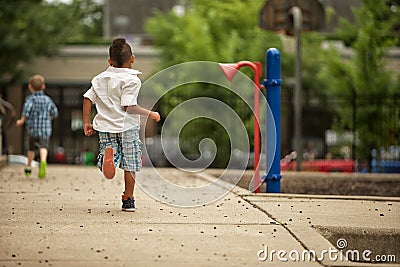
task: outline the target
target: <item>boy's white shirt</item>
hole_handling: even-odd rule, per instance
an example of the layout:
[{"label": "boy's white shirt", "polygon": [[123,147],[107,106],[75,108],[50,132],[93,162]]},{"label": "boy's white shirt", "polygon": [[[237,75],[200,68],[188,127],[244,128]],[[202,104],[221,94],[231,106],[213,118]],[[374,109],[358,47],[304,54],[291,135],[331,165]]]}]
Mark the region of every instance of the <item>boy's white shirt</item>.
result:
[{"label": "boy's white shirt", "polygon": [[140,116],[135,114],[130,114],[124,111],[124,106],[128,106],[137,105],[137,99],[141,85],[141,80],[136,76],[142,73],[137,70],[126,68],[122,68],[108,67],[107,70],[94,77],[91,82],[92,86],[84,95],[84,97],[89,99],[96,105],[97,113],[93,120],[93,128],[97,131],[102,132],[119,133],[136,127],[139,128],[140,122]]}]

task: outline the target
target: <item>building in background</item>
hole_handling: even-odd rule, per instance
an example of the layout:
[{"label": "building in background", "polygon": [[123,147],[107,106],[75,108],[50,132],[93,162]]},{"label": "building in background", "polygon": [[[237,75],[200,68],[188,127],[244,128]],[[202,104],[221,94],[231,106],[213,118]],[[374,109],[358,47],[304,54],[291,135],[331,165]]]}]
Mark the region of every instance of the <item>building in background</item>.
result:
[{"label": "building in background", "polygon": [[[83,135],[82,108],[83,93],[90,87],[91,78],[104,70],[108,67],[108,45],[101,46],[95,45],[69,45],[61,48],[60,53],[53,57],[39,57],[26,65],[23,77],[4,91],[7,98],[15,107],[18,115],[20,114],[24,100],[29,94],[27,87],[28,77],[39,72],[45,77],[47,86],[46,93],[53,98],[61,114],[53,123],[53,133],[49,149],[49,161],[56,161],[58,151],[64,151],[65,163],[79,163],[83,161],[82,157],[88,150],[97,153],[98,145],[97,136],[86,137]],[[133,46],[133,51],[136,57],[134,67],[140,69],[143,74],[139,77],[143,81],[154,72],[158,64],[157,53],[151,45],[151,41],[145,33],[144,26],[146,18],[152,15],[155,10],[166,12],[172,9],[175,5],[176,0],[104,0],[104,36],[110,40],[115,37],[120,36],[125,37]],[[26,135],[24,129],[13,126],[6,130],[7,149],[10,154],[25,154],[27,149]],[[145,134],[155,134],[151,121],[145,125],[149,128]]]},{"label": "building in background", "polygon": [[[15,107],[18,115],[22,110],[23,101],[30,93],[27,88],[27,78],[33,74],[39,73],[46,78],[46,93],[53,99],[59,110],[59,116],[53,123],[53,133],[50,144],[49,151],[49,162],[53,160],[56,153],[61,147],[64,149],[65,159],[67,163],[81,163],[84,151],[90,151],[97,153],[98,145],[97,136],[85,137],[83,133],[82,108],[83,95],[90,86],[91,78],[108,68],[108,46],[65,46],[60,51],[59,55],[51,58],[45,57],[38,57],[28,64],[25,69],[25,76],[21,81],[9,86],[6,91],[7,98]],[[144,73],[139,77],[143,80],[152,74],[158,63],[157,54],[151,46],[146,46],[138,45],[134,47],[134,52],[136,59],[134,66]],[[24,129],[14,126],[7,129],[7,143],[9,154],[25,154],[27,148],[26,135]]]},{"label": "building in background", "polygon": [[[24,78],[10,86],[6,91],[7,100],[15,106],[18,115],[21,111],[23,102],[28,93],[26,82],[30,75],[40,73],[46,77],[47,87],[46,91],[54,100],[60,111],[60,115],[54,123],[54,131],[49,151],[51,160],[60,147],[64,148],[65,158],[68,163],[80,163],[82,153],[88,150],[97,153],[97,136],[84,137],[82,131],[82,95],[89,88],[92,77],[107,68],[108,46],[75,45],[62,47],[59,55],[51,58],[39,57],[26,65]],[[179,13],[185,12],[180,0],[104,0],[104,37],[110,39],[117,36],[122,36],[126,38],[132,43],[136,61],[134,66],[144,72],[140,77],[143,81],[156,70],[159,62],[157,52],[153,47],[151,37],[145,33],[145,21],[155,11],[166,12],[173,11]],[[320,0],[324,7],[336,11],[324,28],[324,32],[331,32],[337,24],[339,17],[344,17],[354,22],[354,17],[351,11],[351,7],[357,7],[361,4],[362,0]],[[282,153],[290,152],[289,145],[293,134],[290,111],[291,97],[282,95],[282,107],[287,106],[285,113],[282,117]],[[317,147],[323,146],[325,138],[325,127],[329,127],[329,120],[322,126],[320,121],[310,120],[304,123],[304,135]],[[8,151],[13,154],[25,154],[27,145],[22,128],[12,127],[6,131]],[[400,70],[399,52],[397,49],[390,58],[389,63],[391,69]],[[311,105],[304,109],[304,118],[323,112],[319,107]],[[343,46],[340,50],[345,57],[351,55],[351,51]],[[153,134],[156,132],[146,129],[146,133]],[[309,1],[307,0],[280,0],[284,1]]]}]

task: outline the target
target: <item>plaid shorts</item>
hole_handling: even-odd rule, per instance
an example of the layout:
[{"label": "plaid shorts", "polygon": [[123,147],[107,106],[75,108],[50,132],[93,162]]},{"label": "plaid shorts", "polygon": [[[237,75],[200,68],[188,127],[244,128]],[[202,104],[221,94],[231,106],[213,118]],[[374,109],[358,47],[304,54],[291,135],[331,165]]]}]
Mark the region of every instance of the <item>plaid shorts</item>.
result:
[{"label": "plaid shorts", "polygon": [[138,128],[134,128],[121,133],[117,133],[99,132],[99,152],[97,166],[101,170],[103,159],[104,152],[106,147],[112,147],[114,152],[114,166],[122,169],[126,171],[139,172],[142,166],[142,153],[141,149],[142,143],[139,138],[139,132]]}]

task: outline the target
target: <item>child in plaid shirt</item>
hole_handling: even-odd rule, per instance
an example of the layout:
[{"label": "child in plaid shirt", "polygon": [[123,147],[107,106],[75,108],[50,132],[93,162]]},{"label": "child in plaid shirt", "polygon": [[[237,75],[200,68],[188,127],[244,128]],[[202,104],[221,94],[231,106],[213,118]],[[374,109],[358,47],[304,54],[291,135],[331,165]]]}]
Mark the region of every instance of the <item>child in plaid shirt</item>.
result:
[{"label": "child in plaid shirt", "polygon": [[21,118],[16,122],[17,126],[21,126],[25,123],[29,138],[29,148],[27,154],[28,161],[25,170],[25,176],[31,176],[31,164],[35,156],[35,147],[39,147],[40,163],[39,174],[39,178],[43,178],[46,176],[46,172],[48,149],[49,140],[52,133],[52,126],[51,119],[58,117],[58,110],[51,98],[44,93],[45,85],[45,80],[43,76],[39,75],[30,76],[28,87],[32,94],[27,98],[24,104]]},{"label": "child in plaid shirt", "polygon": [[[140,72],[130,68],[134,61],[134,57],[130,46],[124,38],[118,38],[113,40],[112,44],[109,49],[109,57],[108,62],[110,66],[103,72],[94,77],[91,82],[91,88],[84,94],[83,111],[84,133],[87,137],[97,132],[99,133],[99,152],[97,165],[102,171],[106,178],[110,179],[114,178],[116,166],[124,170],[125,189],[122,201],[122,211],[135,211],[135,201],[133,195],[135,183],[135,173],[139,171],[142,165],[141,158],[141,142],[139,138],[139,115],[147,116],[157,122],[161,119],[158,112],[151,111],[138,106],[137,101],[138,94],[141,86],[141,81],[137,76]],[[96,105],[97,113],[91,124],[90,117],[92,103]]]}]

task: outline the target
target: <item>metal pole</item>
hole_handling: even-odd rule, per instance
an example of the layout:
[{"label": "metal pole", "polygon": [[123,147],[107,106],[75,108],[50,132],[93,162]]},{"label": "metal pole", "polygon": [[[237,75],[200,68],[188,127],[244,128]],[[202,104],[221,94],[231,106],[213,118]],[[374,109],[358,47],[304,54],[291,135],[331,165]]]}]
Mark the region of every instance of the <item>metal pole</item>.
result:
[{"label": "metal pole", "polygon": [[353,132],[352,149],[352,157],[354,164],[356,161],[356,130],[357,106],[356,102],[357,94],[355,89],[353,87],[353,115],[352,121],[353,119]]},{"label": "metal pole", "polygon": [[246,66],[251,68],[254,74],[254,79],[253,77],[254,85],[254,172],[255,170],[254,177],[254,192],[259,193],[261,183],[259,171],[260,169],[259,158],[260,160],[260,139],[259,116],[259,95],[261,87],[260,83],[260,79],[262,75],[262,64],[259,62],[241,61],[234,64],[219,64],[222,70],[226,76],[229,81],[233,81],[232,80],[236,72],[232,72],[226,71],[226,67],[237,70],[241,68]]},{"label": "metal pole", "polygon": [[257,86],[256,79],[260,80],[256,73],[254,73],[254,84],[255,82],[254,89],[254,139],[254,172],[255,170],[254,177],[254,191],[255,193],[259,193],[260,189],[260,173],[259,175],[260,167],[259,161],[260,155],[260,140],[259,115],[259,98],[260,88]]},{"label": "metal pole", "polygon": [[297,153],[296,164],[296,170],[299,171],[301,170],[302,146],[302,137],[301,139],[302,131],[302,98],[301,94],[302,90],[301,67],[301,40],[302,18],[302,12],[300,8],[295,6],[290,9],[289,13],[293,15],[294,29],[294,34],[296,41],[296,64],[295,73],[296,81],[294,99],[295,135],[295,148]]},{"label": "metal pole", "polygon": [[[281,178],[280,159],[280,92],[282,80],[281,81],[280,67],[280,52],[275,48],[269,48],[266,53],[266,61],[267,65],[266,70],[266,78],[263,83],[266,90],[267,105],[268,103],[271,112],[266,111],[266,158],[267,174],[262,178],[266,180],[267,188],[266,193],[280,193],[280,182]],[[268,162],[271,157],[273,157],[271,166],[268,170]],[[275,123],[275,127],[268,127],[273,123]],[[276,137],[275,142],[274,142],[274,136]]]},{"label": "metal pole", "polygon": [[261,89],[260,82],[260,78],[262,75],[262,65],[260,62],[240,61],[238,64],[238,68],[246,66],[251,68],[253,72],[254,90],[254,139],[253,137],[254,143],[254,193],[259,193],[260,191],[261,180],[259,170],[260,172],[260,166],[259,162],[260,156],[260,139],[259,116],[259,101],[260,87]]}]

